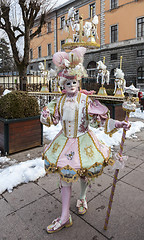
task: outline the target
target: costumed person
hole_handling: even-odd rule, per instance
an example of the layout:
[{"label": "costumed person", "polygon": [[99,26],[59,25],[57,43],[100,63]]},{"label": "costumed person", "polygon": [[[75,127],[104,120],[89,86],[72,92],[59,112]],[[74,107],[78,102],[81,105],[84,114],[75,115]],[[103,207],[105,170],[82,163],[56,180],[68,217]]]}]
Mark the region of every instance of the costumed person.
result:
[{"label": "costumed person", "polygon": [[94,127],[105,126],[105,133],[111,134],[117,131],[117,129],[122,127],[128,130],[129,126],[129,123],[117,121],[109,118],[109,111],[107,107],[103,105],[97,100],[92,101],[87,95],[78,91],[79,85],[79,81],[82,76],[86,76],[86,71],[83,66],[83,59],[86,49],[82,47],[78,47],[70,52],[69,54],[64,52],[58,52],[53,55],[53,62],[58,67],[60,79],[59,85],[64,88],[64,94],[57,99],[55,99],[45,106],[41,114],[41,122],[49,127],[52,124],[57,125],[61,120],[62,129],[50,144],[44,147],[43,157],[46,171],[48,173],[57,173],[60,175],[60,179],[62,203],[62,211],[61,216],[55,219],[47,228],[47,233],[53,233],[58,231],[65,227],[70,227],[72,224],[72,218],[70,214],[70,202],[72,186],[72,182],[77,181],[79,177],[81,188],[80,197],[77,201],[76,206],[79,214],[85,214],[88,208],[86,194],[89,180],[97,177],[102,174],[104,167],[111,165],[115,162],[113,161],[110,148],[97,139],[96,135],[89,129],[89,122]]}]

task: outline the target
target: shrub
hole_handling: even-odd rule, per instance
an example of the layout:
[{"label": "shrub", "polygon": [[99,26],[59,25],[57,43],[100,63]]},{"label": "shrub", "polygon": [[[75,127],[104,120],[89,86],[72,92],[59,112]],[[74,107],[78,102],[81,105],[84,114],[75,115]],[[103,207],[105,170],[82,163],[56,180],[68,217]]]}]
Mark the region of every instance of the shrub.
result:
[{"label": "shrub", "polygon": [[0,97],[2,95],[3,91],[3,89],[1,85],[0,87]]},{"label": "shrub", "polygon": [[13,91],[5,95],[0,98],[0,117],[7,119],[22,118],[36,116],[40,114],[39,111],[39,106],[37,101],[36,98],[28,95],[27,92],[17,91]]}]

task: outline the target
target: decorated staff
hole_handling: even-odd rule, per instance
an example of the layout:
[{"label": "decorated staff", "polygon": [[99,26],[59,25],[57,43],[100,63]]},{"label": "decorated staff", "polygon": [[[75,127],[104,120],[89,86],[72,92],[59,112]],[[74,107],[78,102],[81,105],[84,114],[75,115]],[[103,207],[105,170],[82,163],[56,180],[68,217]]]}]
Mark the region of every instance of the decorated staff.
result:
[{"label": "decorated staff", "polygon": [[[109,220],[114,195],[116,184],[119,171],[119,169],[124,167],[124,157],[122,155],[124,145],[126,134],[126,129],[127,131],[130,127],[130,125],[127,129],[125,128],[124,127],[123,132],[120,147],[119,153],[116,156],[117,159],[115,164],[117,165],[117,170],[116,168],[113,180],[113,183],[110,196],[109,201],[106,218],[105,219],[104,230],[107,230],[107,228]],[[136,102],[136,98],[132,96],[135,94],[140,90],[138,89],[137,89],[132,85],[129,87],[125,87],[125,92],[128,93],[129,97],[128,96],[127,101],[124,102],[122,107],[125,112],[126,110],[126,113],[125,122],[128,123],[129,116],[130,112],[134,112],[136,107],[135,100]]]}]

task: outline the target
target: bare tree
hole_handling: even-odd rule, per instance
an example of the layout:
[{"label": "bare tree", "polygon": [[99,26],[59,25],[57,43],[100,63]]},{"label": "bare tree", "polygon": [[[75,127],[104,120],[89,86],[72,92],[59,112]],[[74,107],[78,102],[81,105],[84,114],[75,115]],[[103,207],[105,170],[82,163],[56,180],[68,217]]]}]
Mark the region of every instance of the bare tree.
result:
[{"label": "bare tree", "polygon": [[[32,39],[41,32],[42,27],[45,23],[45,18],[48,13],[54,6],[57,0],[0,0],[0,29],[3,29],[6,33],[9,39],[15,63],[17,67],[20,77],[20,89],[24,91],[26,90],[27,78],[27,67],[29,64],[29,60],[30,40]],[[32,34],[30,34],[30,31],[34,26],[36,20],[39,23]]]}]

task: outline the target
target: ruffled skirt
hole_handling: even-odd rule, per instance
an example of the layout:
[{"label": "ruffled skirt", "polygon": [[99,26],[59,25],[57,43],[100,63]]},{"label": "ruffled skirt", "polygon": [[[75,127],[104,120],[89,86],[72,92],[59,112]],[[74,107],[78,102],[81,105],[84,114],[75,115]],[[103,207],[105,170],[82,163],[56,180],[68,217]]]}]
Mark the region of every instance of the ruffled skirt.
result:
[{"label": "ruffled skirt", "polygon": [[67,182],[71,182],[75,181],[80,177],[85,177],[92,178],[97,177],[102,174],[104,167],[108,165],[112,165],[114,162],[111,157],[111,149],[102,142],[98,140],[94,133],[90,129],[88,132],[76,138],[68,138],[60,131],[59,133],[50,144],[45,146],[43,154],[43,158],[45,162],[45,169],[47,173],[57,173],[60,175],[61,179]]}]

